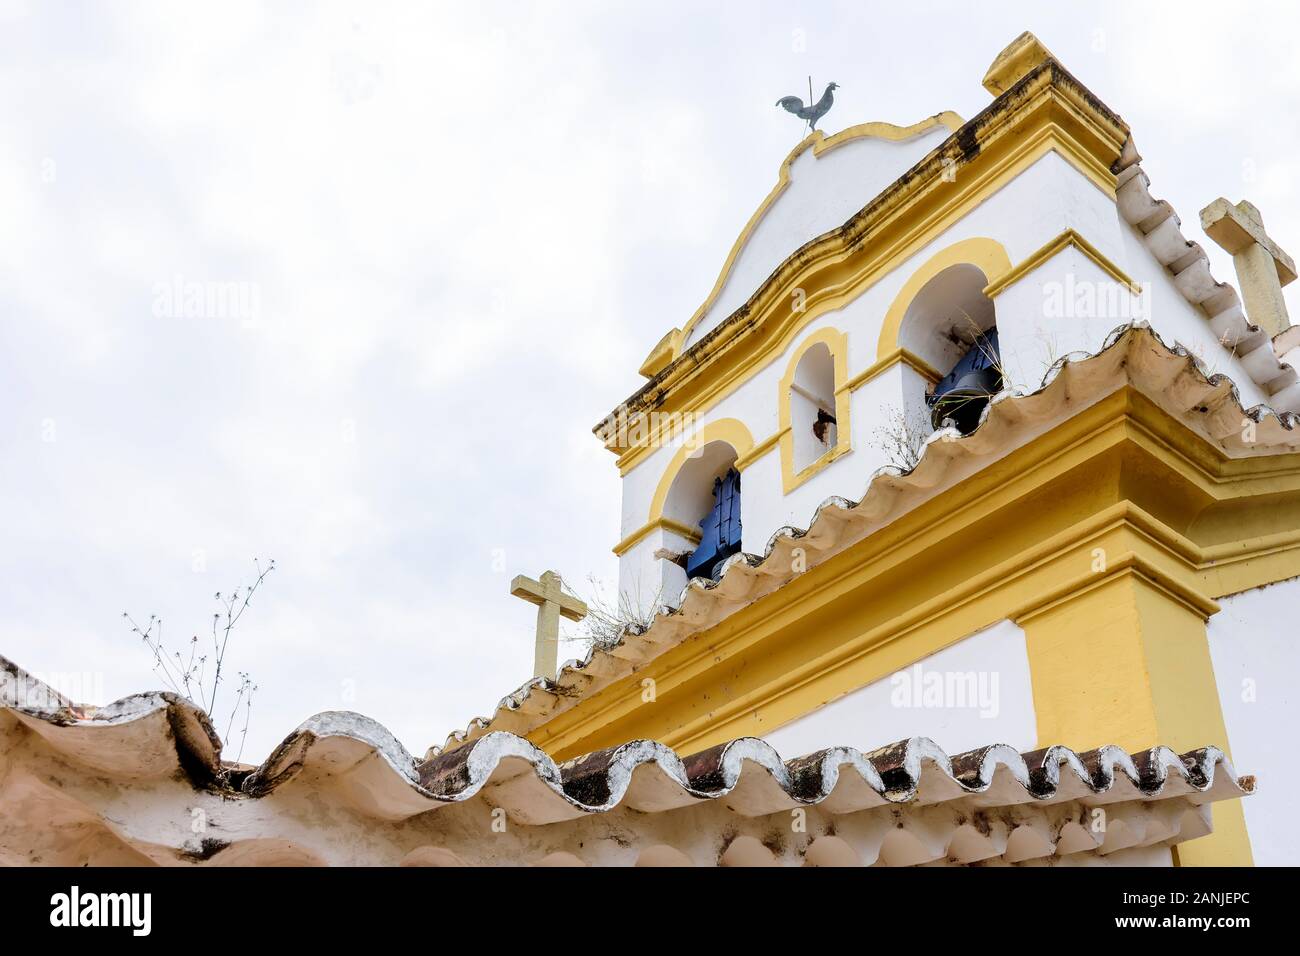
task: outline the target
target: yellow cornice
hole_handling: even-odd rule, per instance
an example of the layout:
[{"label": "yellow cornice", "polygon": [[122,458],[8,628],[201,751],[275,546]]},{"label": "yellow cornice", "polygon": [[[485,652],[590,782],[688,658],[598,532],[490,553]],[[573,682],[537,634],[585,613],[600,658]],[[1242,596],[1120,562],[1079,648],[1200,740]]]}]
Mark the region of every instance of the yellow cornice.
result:
[{"label": "yellow cornice", "polygon": [[698,544],[702,538],[699,530],[691,528],[683,523],[664,517],[659,517],[646,523],[619,542],[613,549],[614,555],[621,556],[649,534],[657,530],[664,530],[671,531],[685,538],[694,544]]},{"label": "yellow cornice", "polygon": [[1141,295],[1141,287],[1090,242],[1072,228],[1064,231],[1006,272],[992,279],[983,291],[985,296],[994,298],[1009,286],[1037,268],[1065,249],[1072,247],[1077,249],[1109,275],[1116,282],[1125,286],[1135,295]]},{"label": "yellow cornice", "polygon": [[684,333],[679,329],[674,328],[667,333],[656,345],[644,361],[638,372],[644,376],[651,378],[667,367],[680,351],[680,346]]},{"label": "yellow cornice", "polygon": [[[689,752],[735,736],[760,735],[842,694],[894,672],[991,623],[1008,618],[1032,621],[1064,598],[1093,586],[1103,577],[1134,576],[1200,618],[1215,613],[1219,596],[1300,574],[1300,454],[1231,460],[1133,388],[1123,388],[759,600],[648,662],[527,735],[559,759],[644,736]],[[655,681],[656,704],[646,706],[640,694],[646,679]],[[1092,567],[1099,548],[1106,557],[1102,575]],[[934,560],[937,554],[962,554],[961,561]]]},{"label": "yellow cornice", "polygon": [[1031,70],[1046,61],[1053,58],[1049,50],[1031,33],[1027,31],[1019,36],[1000,53],[986,73],[982,85],[996,97],[1010,89]]},{"label": "yellow cornice", "polygon": [[[1117,160],[1128,136],[1127,126],[1052,60],[1038,67],[937,148],[841,227],[805,245],[773,272],[748,302],[667,366],[619,409],[634,417],[650,410],[703,413],[779,356],[803,327],[827,312],[845,305],[1042,157],[1055,151],[1113,199],[1116,179],[1109,166]],[[623,472],[641,462],[650,449],[619,447],[618,438],[602,422],[595,430],[618,455]],[[794,311],[790,291],[803,290],[803,310]]]}]

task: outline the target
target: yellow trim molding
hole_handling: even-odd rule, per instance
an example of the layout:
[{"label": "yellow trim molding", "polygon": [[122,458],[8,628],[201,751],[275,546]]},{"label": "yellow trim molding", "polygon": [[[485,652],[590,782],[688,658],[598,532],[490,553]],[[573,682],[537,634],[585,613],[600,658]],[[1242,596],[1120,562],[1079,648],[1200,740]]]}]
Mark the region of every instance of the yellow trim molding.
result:
[{"label": "yellow trim molding", "polygon": [[904,319],[914,299],[933,278],[953,266],[968,264],[979,268],[988,280],[994,280],[1012,269],[1011,261],[1004,246],[996,240],[985,237],[973,237],[958,242],[939,251],[913,272],[890,305],[882,325],[877,348],[878,360],[893,351],[901,348],[900,335]]},{"label": "yellow trim molding", "polygon": [[[779,358],[806,325],[827,312],[842,308],[1043,157],[1055,152],[1113,200],[1117,181],[1109,167],[1120,157],[1129,127],[1051,59],[1039,65],[1015,87],[944,142],[843,226],[809,243],[779,266],[741,308],[673,361],[619,408],[631,417],[652,411],[703,414],[767,365]],[[595,430],[615,454],[624,475],[652,453],[652,443],[620,444],[620,431],[608,426],[613,416]],[[794,311],[794,289],[802,290],[803,310]]]},{"label": "yellow trim molding", "polygon": [[[739,255],[766,214],[788,187],[791,181],[791,166],[810,147],[815,158],[847,143],[866,138],[880,139],[892,142],[902,142],[916,137],[937,127],[947,128],[951,132],[955,132],[965,123],[955,112],[945,111],[910,126],[902,127],[883,122],[870,122],[849,127],[827,138],[822,130],[815,130],[796,146],[780,165],[777,183],[747,222],[728,254],[718,278],[705,301],[697,310],[678,337],[672,359],[681,354],[681,346],[715,303],[731,274]],[[648,359],[641,374],[649,364]]]},{"label": "yellow trim molding", "polygon": [[759,459],[769,452],[776,448],[784,432],[781,428],[770,436],[757,444],[749,452],[737,459],[735,467],[742,472]]},{"label": "yellow trim molding", "polygon": [[640,374],[648,378],[652,378],[669,365],[679,352],[684,333],[679,329],[674,328],[659,341],[644,361],[639,370]]},{"label": "yellow trim molding", "polygon": [[[788,362],[786,371],[779,383],[778,403],[779,421],[779,443],[784,494],[788,494],[835,461],[851,452],[851,395],[843,386],[847,381],[847,365],[848,347],[847,334],[834,328],[825,327],[814,332],[802,341]],[[834,395],[836,426],[836,444],[812,462],[796,472],[794,462],[794,436],[792,428],[791,391],[799,364],[808,351],[816,345],[825,345],[832,356],[834,374]]]},{"label": "yellow trim molding", "polygon": [[852,392],[897,365],[902,364],[911,368],[932,384],[937,384],[944,375],[915,353],[903,348],[897,348],[880,357],[875,363],[852,377],[844,384],[843,389]]},{"label": "yellow trim molding", "polygon": [[1053,57],[1049,50],[1030,32],[1026,31],[1019,36],[998,55],[990,66],[982,82],[985,88],[995,96],[1004,93],[1034,68]]},{"label": "yellow trim molding", "polygon": [[1008,269],[989,282],[983,291],[987,297],[994,298],[1006,288],[1040,266],[1066,248],[1074,247],[1097,265],[1116,282],[1125,286],[1135,295],[1141,295],[1141,287],[1090,242],[1073,229],[1066,229],[1017,265]]},{"label": "yellow trim molding", "polygon": [[656,530],[666,530],[677,534],[698,545],[702,537],[699,528],[692,528],[681,522],[665,517],[661,517],[645,524],[619,542],[613,549],[613,553],[618,556],[622,556],[640,541]]}]

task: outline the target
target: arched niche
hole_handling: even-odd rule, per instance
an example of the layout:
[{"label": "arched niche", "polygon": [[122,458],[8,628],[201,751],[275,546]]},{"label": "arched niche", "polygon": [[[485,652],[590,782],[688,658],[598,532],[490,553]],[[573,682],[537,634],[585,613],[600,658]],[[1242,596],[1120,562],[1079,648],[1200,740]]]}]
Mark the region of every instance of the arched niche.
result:
[{"label": "arched niche", "polygon": [[680,592],[689,576],[711,576],[721,562],[741,549],[740,480],[738,462],[755,447],[747,426],[735,419],[718,419],[689,436],[676,453],[664,473],[652,501],[648,526],[657,530],[660,545],[654,556],[662,561],[654,571],[659,591],[665,596]]},{"label": "arched niche", "polygon": [[837,421],[835,414],[835,390],[834,357],[825,343],[816,343],[805,352],[796,368],[789,396],[793,445],[793,461],[796,472],[802,471],[835,446],[838,438]]},{"label": "arched niche", "polygon": [[[989,398],[1004,387],[994,302],[983,293],[989,279],[979,267],[961,262],[946,268],[931,278],[913,300],[904,316],[899,336],[901,347],[914,353],[943,374],[940,380],[921,392],[930,427],[953,427],[965,434],[977,427]],[[904,394],[904,405],[915,420],[922,413],[914,391]]]},{"label": "arched niche", "polygon": [[695,547],[677,559],[688,577],[717,577],[722,563],[741,550],[740,471],[736,468],[737,450],[726,441],[715,441],[707,444],[680,469],[667,497],[665,508],[668,520],[698,531]]},{"label": "arched niche", "polygon": [[836,459],[850,450],[850,401],[847,389],[847,334],[836,329],[828,327],[817,330],[803,340],[793,354],[779,385],[780,450],[784,493],[788,493]]}]

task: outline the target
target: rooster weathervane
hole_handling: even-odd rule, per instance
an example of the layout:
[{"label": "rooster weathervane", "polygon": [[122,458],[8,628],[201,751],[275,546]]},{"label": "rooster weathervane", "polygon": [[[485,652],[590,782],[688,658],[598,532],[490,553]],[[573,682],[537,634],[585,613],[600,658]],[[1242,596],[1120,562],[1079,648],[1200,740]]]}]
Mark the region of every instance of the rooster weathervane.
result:
[{"label": "rooster weathervane", "polygon": [[815,131],[817,121],[828,112],[833,104],[833,91],[838,89],[838,84],[832,81],[827,86],[822,96],[816,103],[812,103],[812,79],[809,75],[809,105],[805,106],[802,100],[796,96],[785,96],[778,100],[776,105],[806,121],[806,129]]}]

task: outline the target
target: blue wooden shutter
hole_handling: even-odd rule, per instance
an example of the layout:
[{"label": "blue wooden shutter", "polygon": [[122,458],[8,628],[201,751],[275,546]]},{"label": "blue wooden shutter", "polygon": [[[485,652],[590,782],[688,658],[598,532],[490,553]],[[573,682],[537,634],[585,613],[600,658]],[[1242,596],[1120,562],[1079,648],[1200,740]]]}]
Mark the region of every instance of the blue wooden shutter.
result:
[{"label": "blue wooden shutter", "polygon": [[711,576],[714,566],[720,561],[739,551],[741,546],[740,475],[736,469],[730,469],[725,476],[715,479],[713,491],[716,503],[700,523],[701,540],[697,548],[688,556],[686,569],[689,577],[702,576]]}]

